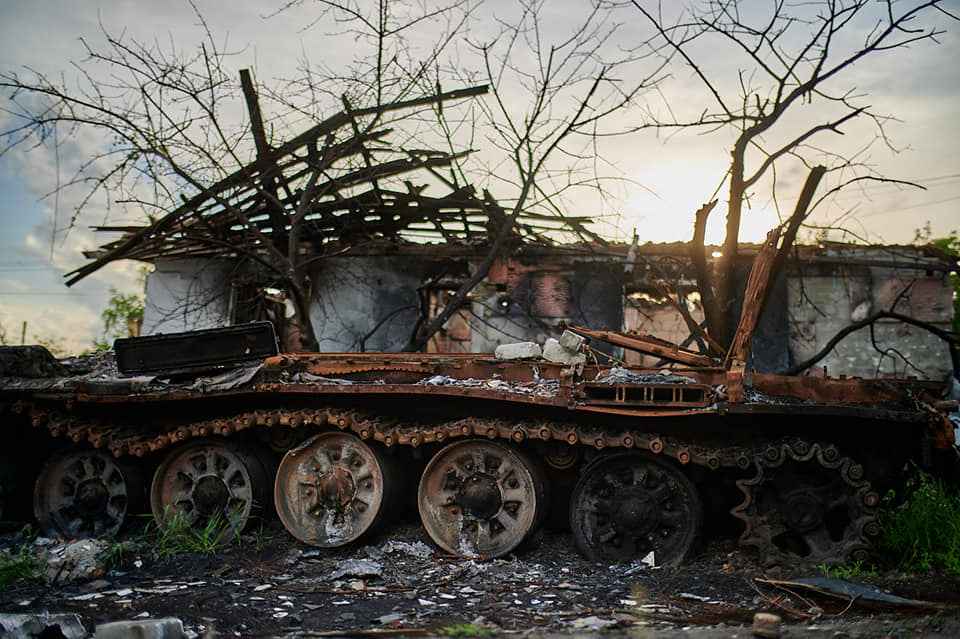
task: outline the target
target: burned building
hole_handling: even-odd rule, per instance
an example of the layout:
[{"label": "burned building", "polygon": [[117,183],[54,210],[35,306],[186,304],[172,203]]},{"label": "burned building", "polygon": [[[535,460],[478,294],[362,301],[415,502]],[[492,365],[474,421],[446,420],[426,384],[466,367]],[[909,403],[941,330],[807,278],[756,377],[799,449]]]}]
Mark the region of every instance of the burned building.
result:
[{"label": "burned building", "polygon": [[[557,334],[561,323],[651,335],[682,344],[690,332],[677,310],[649,283],[666,271],[686,284],[688,305],[694,317],[703,320],[694,282],[687,276],[683,245],[648,245],[637,247],[635,261],[627,262],[628,246],[529,246],[497,259],[486,278],[473,289],[469,304],[458,311],[430,341],[428,350],[436,352],[492,352],[498,344],[522,341],[540,342]],[[879,310],[894,310],[949,332],[953,321],[953,290],[949,275],[955,264],[946,256],[925,247],[828,245],[802,246],[775,288],[775,297],[762,316],[754,342],[755,367],[762,372],[779,372],[810,358],[841,330]],[[326,260],[312,271],[311,314],[322,352],[399,351],[406,343],[419,316],[422,297],[434,313],[475,267],[479,256],[457,245],[384,244]],[[254,286],[231,260],[159,260],[148,279],[144,334],[224,326],[254,319],[243,292]],[[817,365],[837,374],[865,376],[907,375],[941,380],[952,372],[948,346],[930,331],[892,319],[882,319],[847,336]],[[611,351],[632,365],[656,365],[655,356]],[[282,323],[283,305],[278,302],[266,316]],[[753,258],[748,246],[744,260]]]},{"label": "burned building", "polygon": [[[188,198],[162,218],[141,227],[103,228],[123,235],[88,254],[92,261],[69,275],[72,283],[116,259],[136,259],[155,265],[147,281],[143,334],[167,333],[265,320],[273,321],[287,350],[342,352],[422,350],[445,352],[491,352],[499,343],[542,341],[564,324],[651,335],[689,347],[692,333],[677,304],[697,323],[704,319],[686,244],[610,244],[589,229],[589,218],[503,207],[489,191],[480,193],[453,168],[461,154],[390,146],[378,118],[385,113],[477,95],[486,89],[480,86],[415,100],[338,113],[278,147],[269,145],[254,117],[257,159]],[[776,282],[752,343],[749,366],[759,372],[782,372],[810,360],[847,326],[870,320],[862,329],[844,338],[817,365],[843,375],[946,377],[954,367],[947,344],[928,329],[951,331],[953,319],[951,272],[956,272],[956,260],[932,247],[829,245],[796,247]],[[658,358],[597,344],[596,356],[656,367]],[[759,247],[744,246],[741,258],[743,279]],[[447,318],[436,332],[420,330],[444,312]],[[909,324],[895,318],[907,315],[920,323]],[[739,308],[741,300],[728,300],[730,308]]]}]

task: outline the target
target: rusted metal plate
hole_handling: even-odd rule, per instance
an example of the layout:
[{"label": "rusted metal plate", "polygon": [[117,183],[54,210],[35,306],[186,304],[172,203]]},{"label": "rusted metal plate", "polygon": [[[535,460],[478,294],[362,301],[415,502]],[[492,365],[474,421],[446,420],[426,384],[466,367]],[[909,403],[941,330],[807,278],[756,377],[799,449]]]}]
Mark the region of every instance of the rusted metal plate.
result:
[{"label": "rusted metal plate", "polygon": [[509,381],[530,381],[537,378],[550,379],[559,379],[563,365],[548,362],[508,361],[495,359],[492,354],[368,353],[327,353],[323,354],[288,354],[267,359],[264,364],[265,373],[284,371],[288,373],[305,372],[315,375],[336,377],[366,372],[407,372],[425,375],[443,375],[460,379],[501,379]]},{"label": "rusted metal plate", "polygon": [[827,378],[807,376],[784,376],[757,374],[744,375],[744,385],[771,396],[793,397],[805,399],[812,402],[828,404],[851,403],[888,403],[902,401],[906,396],[903,386],[883,380],[855,378]]}]

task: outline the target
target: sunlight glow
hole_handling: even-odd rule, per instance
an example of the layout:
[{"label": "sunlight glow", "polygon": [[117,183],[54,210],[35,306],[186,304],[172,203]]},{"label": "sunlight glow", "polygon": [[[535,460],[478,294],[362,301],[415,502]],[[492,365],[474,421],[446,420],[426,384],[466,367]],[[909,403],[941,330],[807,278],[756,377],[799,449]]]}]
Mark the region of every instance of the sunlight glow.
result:
[{"label": "sunlight glow", "polygon": [[[676,168],[660,165],[646,168],[641,172],[634,173],[632,177],[639,185],[629,185],[620,203],[625,230],[636,228],[641,244],[648,242],[659,243],[691,240],[696,211],[713,196],[717,181],[723,174],[722,168],[684,164]],[[752,209],[744,208],[739,238],[741,242],[759,243],[764,241],[768,231],[780,223],[775,211],[758,207]],[[725,192],[722,188],[718,194],[720,200],[708,219],[705,241],[708,245],[722,245],[725,231]]]}]

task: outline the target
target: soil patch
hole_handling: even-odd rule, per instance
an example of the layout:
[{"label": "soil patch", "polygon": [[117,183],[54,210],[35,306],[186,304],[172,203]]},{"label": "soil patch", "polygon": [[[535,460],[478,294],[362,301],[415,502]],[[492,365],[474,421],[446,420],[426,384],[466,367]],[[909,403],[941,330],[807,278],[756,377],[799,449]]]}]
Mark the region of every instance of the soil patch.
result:
[{"label": "soil patch", "polygon": [[[148,538],[128,534],[122,558],[93,579],[53,584],[20,582],[0,592],[0,611],[7,613],[75,613],[88,630],[108,621],[172,616],[182,619],[189,635],[263,637],[436,635],[520,632],[585,636],[617,630],[635,636],[751,636],[752,619],[757,612],[772,612],[783,617],[782,636],[854,636],[859,637],[960,636],[960,579],[940,574],[906,575],[887,570],[870,577],[870,587],[903,597],[931,601],[934,606],[866,608],[857,597],[835,597],[774,585],[768,581],[825,576],[821,570],[795,571],[761,570],[755,555],[729,540],[711,542],[682,567],[650,567],[640,562],[604,566],[584,560],[575,550],[569,533],[543,532],[509,557],[489,561],[445,556],[434,548],[418,523],[406,523],[342,549],[317,549],[298,543],[274,520],[213,555],[181,554],[153,558]],[[7,534],[2,545],[16,545],[15,535]]]}]

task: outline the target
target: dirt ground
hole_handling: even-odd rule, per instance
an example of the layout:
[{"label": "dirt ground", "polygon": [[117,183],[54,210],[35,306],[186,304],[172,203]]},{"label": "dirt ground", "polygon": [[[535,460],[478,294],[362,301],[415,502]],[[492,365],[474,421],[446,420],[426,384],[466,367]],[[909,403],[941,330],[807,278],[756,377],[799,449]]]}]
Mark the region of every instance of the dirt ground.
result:
[{"label": "dirt ground", "polygon": [[[531,636],[608,637],[612,634],[633,637],[751,637],[754,613],[769,612],[782,616],[781,637],[960,637],[960,579],[936,574],[905,575],[895,570],[879,570],[869,585],[900,596],[931,601],[930,607],[868,608],[866,596],[835,598],[767,582],[805,577],[824,577],[822,571],[760,570],[755,554],[738,548],[734,540],[716,540],[702,546],[692,560],[680,568],[652,567],[639,563],[598,566],[577,555],[569,533],[543,532],[508,558],[487,561],[441,556],[417,523],[403,523],[345,548],[324,551],[298,543],[275,521],[267,521],[260,529],[212,555],[184,554],[151,557],[151,541],[136,532],[126,533],[127,549],[121,561],[93,579],[51,584],[21,583],[0,592],[0,613],[75,613],[88,632],[107,621],[178,616],[191,637],[434,636],[474,636],[522,632]],[[0,542],[15,543],[15,535],[9,532]]]}]

